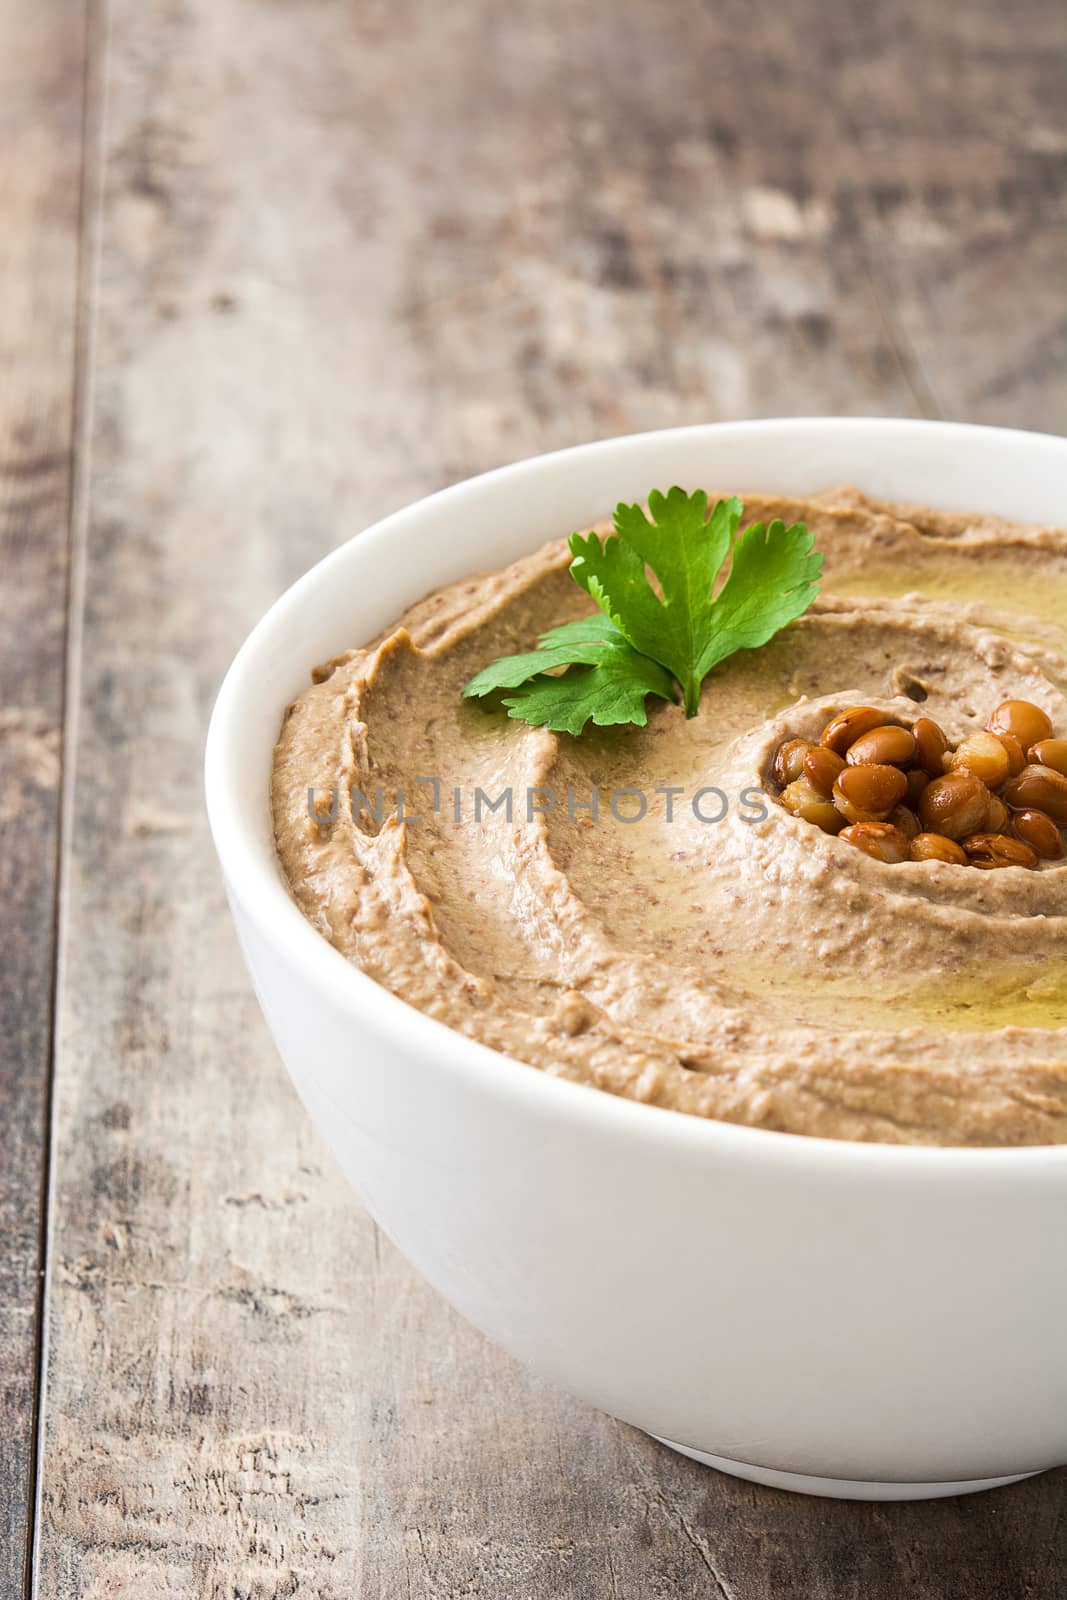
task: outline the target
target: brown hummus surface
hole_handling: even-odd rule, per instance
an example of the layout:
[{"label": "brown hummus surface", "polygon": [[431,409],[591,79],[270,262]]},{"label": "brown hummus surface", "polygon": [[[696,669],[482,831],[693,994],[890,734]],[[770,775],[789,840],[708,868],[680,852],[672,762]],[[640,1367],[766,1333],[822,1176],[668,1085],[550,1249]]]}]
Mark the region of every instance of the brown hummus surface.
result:
[{"label": "brown hummus surface", "polygon": [[[879,705],[891,721],[933,716],[954,742],[982,725],[992,708],[1009,697],[1035,701],[1067,735],[1067,532],[871,501],[850,487],[798,501],[745,495],[746,519],[806,520],[826,558],[822,593],[812,610],[759,651],[736,654],[706,680],[698,717],[650,699],[648,725],[557,736],[460,697],[467,679],[498,656],[533,647],[540,632],[591,608],[569,576],[563,539],[504,570],[462,581],[416,604],[381,638],[314,671],[315,684],[287,710],[273,764],[273,813],[279,857],[297,904],[325,937],[380,984],[446,1025],[548,1072],[660,1107],[764,1128],[849,1140],[942,1145],[1067,1143],[1067,862],[987,872],[930,861],[886,866],[755,796],[783,737],[816,737],[834,711],[858,703]],[[722,821],[700,820],[692,797],[712,785],[729,798]],[[514,813],[473,811],[478,788],[492,800],[510,788]],[[527,812],[527,794],[546,787],[557,797],[555,810]],[[309,817],[308,789],[325,817],[337,792],[336,818],[321,825]],[[625,787],[647,796],[647,815],[631,822],[640,800],[608,797]],[[419,821],[396,820],[396,789]],[[714,819],[722,803],[706,795],[698,809]]]}]

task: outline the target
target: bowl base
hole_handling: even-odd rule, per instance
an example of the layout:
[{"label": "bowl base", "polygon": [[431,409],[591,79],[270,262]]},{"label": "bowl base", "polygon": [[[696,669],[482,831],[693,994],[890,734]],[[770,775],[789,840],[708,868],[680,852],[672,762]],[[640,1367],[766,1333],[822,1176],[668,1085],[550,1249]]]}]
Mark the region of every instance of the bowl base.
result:
[{"label": "bowl base", "polygon": [[950,1482],[937,1481],[920,1483],[882,1482],[812,1476],[774,1469],[721,1457],[679,1444],[659,1436],[652,1436],[667,1447],[696,1461],[732,1476],[771,1487],[814,1496],[864,1501],[906,1501],[942,1498],[985,1491],[1018,1482],[1038,1474],[1026,1473],[1003,1477]]}]

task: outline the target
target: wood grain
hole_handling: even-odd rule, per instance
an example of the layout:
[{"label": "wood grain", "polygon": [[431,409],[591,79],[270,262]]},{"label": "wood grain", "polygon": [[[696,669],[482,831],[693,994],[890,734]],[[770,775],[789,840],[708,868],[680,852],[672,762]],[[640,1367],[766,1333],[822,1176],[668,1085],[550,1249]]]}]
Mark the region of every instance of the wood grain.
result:
[{"label": "wood grain", "polygon": [[520,455],[601,434],[717,417],[810,412],[949,414],[1008,424],[1057,426],[1065,397],[1062,297],[1067,140],[1061,113],[1062,14],[1053,0],[969,7],[706,4],[431,4],[429,0],[110,0],[97,267],[87,293],[93,356],[75,801],[66,847],[38,1593],[42,1600],[442,1597],[769,1600],[968,1600],[1055,1595],[1065,1553],[1062,1473],[975,1500],[885,1508],[809,1502],[713,1475],[549,1389],[492,1350],[415,1278],[344,1189],[298,1107],[264,1033],[234,946],[202,816],[199,761],[213,689],[247,627],[288,581],[350,531],[439,484]]},{"label": "wood grain", "polygon": [[83,5],[72,0],[9,0],[0,13],[0,586],[0,897],[4,920],[3,1002],[0,1006],[0,1126],[3,1130],[0,1197],[0,1597],[23,1593],[32,1477],[46,1118],[50,1064],[60,760],[75,361],[74,357],[85,29]]}]

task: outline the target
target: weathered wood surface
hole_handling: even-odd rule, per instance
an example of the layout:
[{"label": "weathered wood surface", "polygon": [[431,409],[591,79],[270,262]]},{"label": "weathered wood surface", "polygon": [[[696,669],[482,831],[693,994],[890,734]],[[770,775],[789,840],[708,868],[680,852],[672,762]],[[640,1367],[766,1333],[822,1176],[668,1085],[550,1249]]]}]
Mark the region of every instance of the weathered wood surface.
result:
[{"label": "weathered wood surface", "polygon": [[713,1475],[552,1391],[494,1352],[417,1280],[350,1199],[299,1110],[260,1023],[232,938],[202,816],[199,757],[213,689],[243,633],[284,584],[350,531],[440,483],[526,453],[616,431],[724,416],[828,411],[949,415],[1027,426],[1063,426],[1067,385],[1063,315],[1067,133],[1062,119],[1063,12],[1055,0],[1000,6],[656,4],[502,6],[408,0],[111,0],[96,39],[108,83],[90,221],[100,252],[85,298],[92,361],[74,807],[66,836],[38,1583],[41,1600],[436,1597],[775,1600],[1050,1597],[1062,1590],[1064,1472],[975,1500],[885,1508],[805,1501]]},{"label": "weathered wood surface", "polygon": [[3,997],[0,1006],[0,1461],[0,1597],[21,1595],[27,1568],[27,1539],[32,1493],[45,1134],[50,1057],[68,537],[71,481],[85,22],[82,0],[9,0],[0,11],[0,656],[0,903],[3,909]]}]

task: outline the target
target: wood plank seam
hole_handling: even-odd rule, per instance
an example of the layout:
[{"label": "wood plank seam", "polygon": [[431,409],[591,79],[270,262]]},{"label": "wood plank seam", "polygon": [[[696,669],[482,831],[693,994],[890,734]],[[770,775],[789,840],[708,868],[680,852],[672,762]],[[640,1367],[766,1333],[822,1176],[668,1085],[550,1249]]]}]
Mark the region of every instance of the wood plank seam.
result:
[{"label": "wood plank seam", "polygon": [[42,1155],[32,1457],[28,1491],[28,1524],[25,1555],[25,1594],[35,1594],[41,1470],[45,1414],[45,1378],[47,1359],[47,1291],[52,1209],[54,1205],[53,1134],[53,1095],[57,1050],[56,1025],[61,978],[62,907],[73,804],[74,755],[76,747],[76,676],[81,647],[84,593],[89,421],[88,393],[91,380],[91,296],[88,292],[99,242],[99,230],[88,230],[90,185],[100,170],[99,154],[102,137],[102,97],[93,95],[101,86],[94,71],[94,40],[104,40],[102,22],[107,0],[84,0],[81,145],[74,284],[74,364],[69,423],[70,457],[66,513],[67,549],[62,693],[60,711],[59,823],[54,840],[55,861],[52,924],[53,965],[49,1009],[50,1045],[44,1104],[45,1137]]}]

